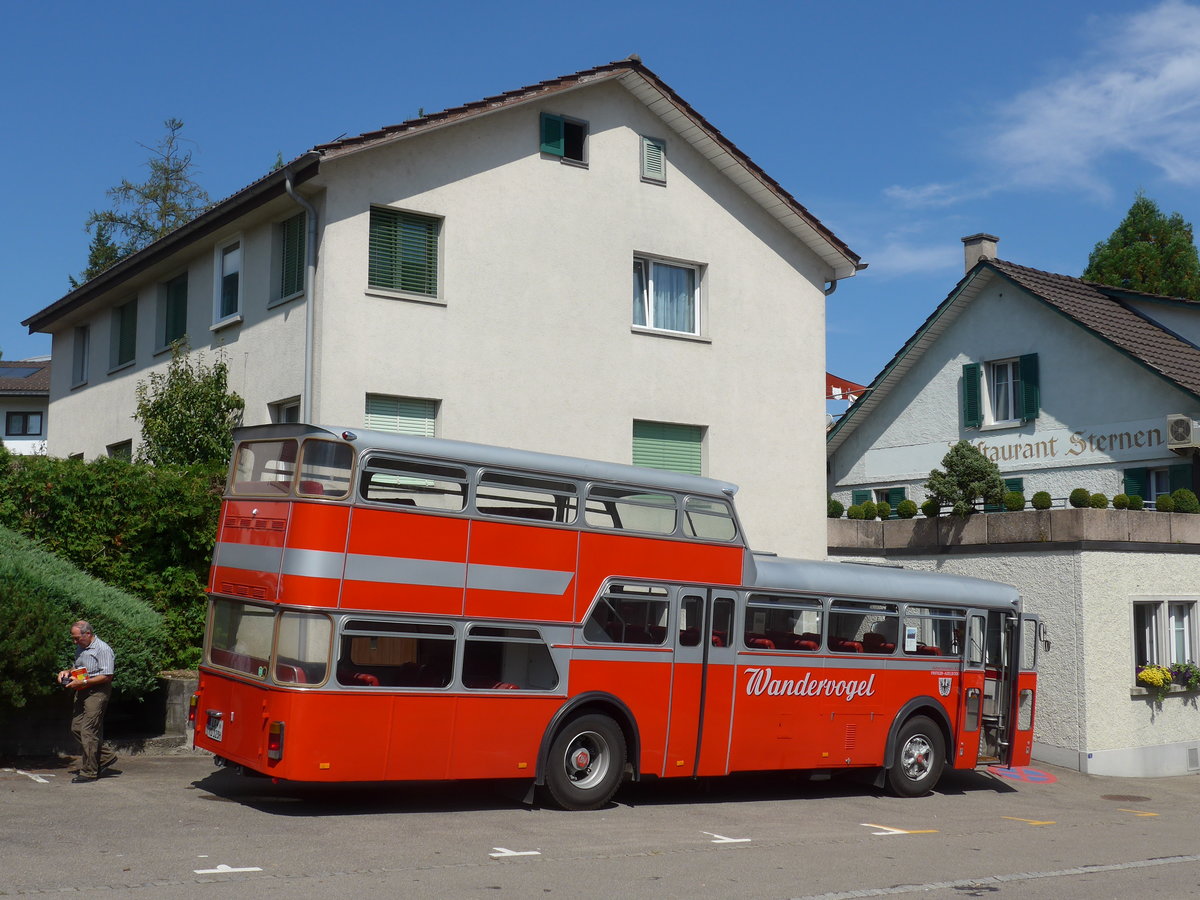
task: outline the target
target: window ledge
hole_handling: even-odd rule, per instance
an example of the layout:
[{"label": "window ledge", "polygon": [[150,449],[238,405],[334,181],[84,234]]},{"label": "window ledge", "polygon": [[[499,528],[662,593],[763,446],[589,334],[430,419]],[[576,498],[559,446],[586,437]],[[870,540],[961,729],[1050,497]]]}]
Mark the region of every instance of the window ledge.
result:
[{"label": "window ledge", "polygon": [[1013,429],[1029,423],[1023,422],[1019,419],[1012,419],[999,422],[984,424],[978,428],[981,432]]},{"label": "window ledge", "polygon": [[704,335],[655,329],[643,326],[633,325],[631,328],[631,333],[663,338],[680,340],[708,344],[712,343],[712,339]]},{"label": "window ledge", "polygon": [[243,321],[242,314],[238,313],[213,323],[210,327],[210,331],[214,333],[235,325],[240,325]]},{"label": "window ledge", "polygon": [[369,287],[363,292],[367,296],[384,299],[399,300],[444,307],[448,305],[442,298],[374,287]]},{"label": "window ledge", "polygon": [[123,370],[134,366],[136,360],[130,360],[109,368],[106,374],[111,375]]},{"label": "window ledge", "polygon": [[[1154,697],[1157,692],[1150,689],[1139,686],[1132,686],[1130,689],[1130,698]],[[1169,695],[1183,694],[1190,695],[1200,693],[1200,689],[1190,689],[1185,686],[1176,684],[1171,684]]]},{"label": "window ledge", "polygon": [[305,292],[302,290],[283,297],[276,298],[268,303],[266,309],[272,309],[302,298],[305,296]]}]

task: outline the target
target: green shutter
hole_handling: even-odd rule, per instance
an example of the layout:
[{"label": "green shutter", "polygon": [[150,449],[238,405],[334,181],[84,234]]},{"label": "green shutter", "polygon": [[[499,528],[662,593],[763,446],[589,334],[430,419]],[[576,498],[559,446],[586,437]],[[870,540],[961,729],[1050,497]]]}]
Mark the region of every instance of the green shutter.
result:
[{"label": "green shutter", "polygon": [[541,113],[541,137],[540,146],[541,152],[561,157],[565,155],[564,122],[563,117]]},{"label": "green shutter", "polygon": [[702,475],[702,447],[703,429],[699,426],[635,421],[633,427],[633,465],[664,469],[689,474]]},{"label": "green shutter", "polygon": [[279,297],[286,297],[301,292],[305,286],[306,250],[306,214],[301,212],[280,224],[282,241],[281,256],[280,287]]},{"label": "green shutter", "polygon": [[666,178],[665,161],[665,144],[659,140],[643,137],[641,142],[642,146],[642,177],[649,180],[660,182],[665,182]]},{"label": "green shutter", "polygon": [[[1024,493],[1023,478],[1017,477],[1013,478],[1003,478],[1005,494],[1012,491]],[[985,502],[984,511],[991,512],[1002,511],[1006,509],[1003,503],[995,504]]]},{"label": "green shutter", "polygon": [[1189,462],[1184,464],[1171,466],[1168,468],[1169,486],[1172,492],[1181,489],[1192,489],[1192,466]]},{"label": "green shutter", "polygon": [[187,307],[188,277],[185,273],[166,283],[163,311],[163,346],[168,345],[181,338],[186,334],[187,320]]},{"label": "green shutter", "polygon": [[906,489],[902,487],[887,489],[887,502],[894,512],[900,502],[906,499]]},{"label": "green shutter", "polygon": [[981,371],[980,364],[972,363],[963,365],[962,374],[963,389],[962,402],[963,428],[979,428],[982,424]]},{"label": "green shutter", "polygon": [[127,303],[117,309],[114,324],[117,331],[113,363],[115,365],[121,365],[134,360],[136,348],[136,315],[137,305],[135,300]]},{"label": "green shutter", "polygon": [[438,244],[440,225],[439,219],[390,209],[372,208],[370,218],[368,282],[370,286],[431,296],[437,296]]},{"label": "green shutter", "polygon": [[1123,492],[1128,496],[1137,496],[1152,500],[1155,498],[1147,498],[1146,494],[1148,482],[1148,470],[1144,467],[1124,469],[1124,474]]},{"label": "green shutter", "polygon": [[365,428],[404,434],[433,437],[435,433],[437,401],[433,400],[368,394],[366,400]]},{"label": "green shutter", "polygon": [[1037,354],[1030,354],[1019,357],[1019,368],[1021,380],[1021,421],[1026,422],[1036,420],[1040,412],[1040,392],[1038,358]]},{"label": "green shutter", "polygon": [[851,497],[851,504],[856,506],[861,505],[872,499],[872,491],[868,490],[853,490]]}]

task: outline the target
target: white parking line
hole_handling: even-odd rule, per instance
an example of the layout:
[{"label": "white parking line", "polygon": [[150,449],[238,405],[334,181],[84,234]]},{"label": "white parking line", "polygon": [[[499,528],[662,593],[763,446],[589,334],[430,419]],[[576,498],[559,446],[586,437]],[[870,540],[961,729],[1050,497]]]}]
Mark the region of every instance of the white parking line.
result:
[{"label": "white parking line", "polygon": [[494,852],[489,854],[490,857],[497,858],[523,856],[528,856],[541,855],[539,851],[515,851],[500,847],[493,847]]},{"label": "white parking line", "polygon": [[242,867],[236,868],[223,864],[219,864],[216,868],[208,869],[201,869],[193,870],[194,873],[199,875],[206,874],[219,874],[263,871],[261,867]]},{"label": "white parking line", "polygon": [[751,842],[751,839],[747,838],[731,838],[708,832],[701,832],[704,834],[708,835],[713,838],[712,843],[730,843]]},{"label": "white parking line", "polygon": [[[46,778],[40,775],[22,770],[11,768],[2,768],[0,771],[7,772],[11,772],[16,774],[25,776],[38,783],[47,784],[51,783]],[[48,777],[54,777],[54,773],[50,773]]]}]

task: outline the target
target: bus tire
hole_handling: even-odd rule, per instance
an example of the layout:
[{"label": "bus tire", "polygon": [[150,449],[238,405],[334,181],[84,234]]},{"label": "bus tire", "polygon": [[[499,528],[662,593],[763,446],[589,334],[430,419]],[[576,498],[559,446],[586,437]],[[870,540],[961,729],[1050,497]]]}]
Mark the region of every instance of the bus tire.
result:
[{"label": "bus tire", "polygon": [[940,728],[929,717],[915,716],[904,724],[897,735],[895,760],[887,775],[889,787],[899,797],[916,797],[929,793],[939,780],[946,760],[944,739]]},{"label": "bus tire", "polygon": [[555,804],[564,810],[589,810],[599,808],[609,801],[620,785],[626,764],[626,742],[621,728],[608,715],[586,714],[570,721],[559,731],[551,745],[547,760],[545,784],[550,797]]}]

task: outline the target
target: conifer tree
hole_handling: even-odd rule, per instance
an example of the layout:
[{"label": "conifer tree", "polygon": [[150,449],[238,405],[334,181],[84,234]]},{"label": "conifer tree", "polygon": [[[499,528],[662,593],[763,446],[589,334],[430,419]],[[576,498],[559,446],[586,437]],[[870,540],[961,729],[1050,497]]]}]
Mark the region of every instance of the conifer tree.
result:
[{"label": "conifer tree", "polygon": [[93,230],[93,237],[89,249],[88,264],[78,278],[68,275],[69,283],[73,289],[97,276],[120,260],[124,256],[111,237],[112,225],[102,222],[96,224]]},{"label": "conifer tree", "polygon": [[1082,279],[1128,290],[1200,300],[1200,256],[1194,243],[1192,226],[1177,212],[1167,216],[1161,212],[1156,203],[1139,191],[1125,218],[1108,238],[1094,246]]}]

